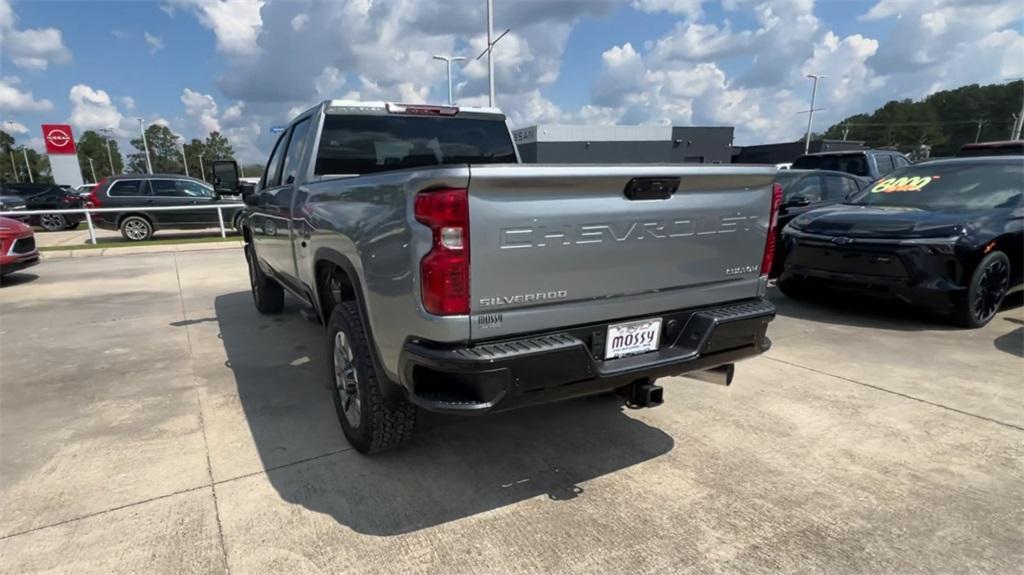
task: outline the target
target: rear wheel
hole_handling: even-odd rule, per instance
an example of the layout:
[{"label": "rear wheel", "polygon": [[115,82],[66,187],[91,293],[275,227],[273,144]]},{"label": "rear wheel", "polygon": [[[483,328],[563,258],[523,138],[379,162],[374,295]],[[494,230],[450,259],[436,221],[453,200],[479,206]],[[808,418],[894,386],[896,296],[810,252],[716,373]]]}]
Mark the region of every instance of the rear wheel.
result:
[{"label": "rear wheel", "polygon": [[402,398],[386,399],[380,384],[384,377],[376,368],[357,306],[351,302],[340,302],[334,308],[328,323],[327,336],[329,364],[329,371],[337,414],[344,434],[351,445],[358,451],[365,454],[377,453],[396,448],[411,439],[414,430],[416,415],[415,407]]},{"label": "rear wheel", "polygon": [[47,231],[63,231],[67,226],[67,222],[66,217],[62,214],[42,214],[39,218],[40,226]]},{"label": "rear wheel", "polygon": [[1009,286],[1010,268],[1010,262],[1006,255],[998,251],[993,251],[983,258],[975,270],[965,296],[958,302],[955,314],[955,319],[958,325],[970,329],[979,328],[989,323],[998,311],[1004,299]]},{"label": "rear wheel", "polygon": [[275,314],[280,312],[284,305],[284,290],[279,283],[265,274],[260,268],[251,244],[246,244],[244,250],[248,265],[252,296],[256,309],[262,314]]},{"label": "rear wheel", "polygon": [[153,233],[153,229],[151,223],[146,219],[140,216],[128,216],[121,221],[120,228],[121,234],[127,241],[144,241],[150,239]]}]

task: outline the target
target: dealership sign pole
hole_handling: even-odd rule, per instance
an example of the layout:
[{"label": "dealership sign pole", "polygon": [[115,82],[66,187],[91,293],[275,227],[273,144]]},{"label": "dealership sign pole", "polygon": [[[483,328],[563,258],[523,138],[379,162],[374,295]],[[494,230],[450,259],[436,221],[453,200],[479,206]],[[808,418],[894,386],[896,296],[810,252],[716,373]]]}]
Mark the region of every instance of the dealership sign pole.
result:
[{"label": "dealership sign pole", "polygon": [[83,185],[82,173],[73,136],[71,125],[61,124],[42,124],[42,131],[46,150],[49,156],[52,176],[56,184],[77,187]]}]

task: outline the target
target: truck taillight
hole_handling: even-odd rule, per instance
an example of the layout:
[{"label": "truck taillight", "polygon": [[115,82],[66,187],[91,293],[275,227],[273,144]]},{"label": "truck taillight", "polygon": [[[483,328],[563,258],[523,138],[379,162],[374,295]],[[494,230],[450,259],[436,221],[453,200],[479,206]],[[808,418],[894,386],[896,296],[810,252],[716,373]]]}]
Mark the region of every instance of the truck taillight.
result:
[{"label": "truck taillight", "polygon": [[470,310],[469,301],[469,217],[468,194],[466,189],[449,188],[421,192],[416,196],[414,212],[416,220],[431,228],[433,235],[432,248],[420,262],[421,294],[424,307],[429,313],[436,315],[459,315],[468,314]]},{"label": "truck taillight", "polygon": [[781,208],[783,193],[781,183],[775,182],[772,188],[772,195],[769,225],[760,271],[762,276],[767,276],[771,271],[775,255],[778,221],[778,213]]}]

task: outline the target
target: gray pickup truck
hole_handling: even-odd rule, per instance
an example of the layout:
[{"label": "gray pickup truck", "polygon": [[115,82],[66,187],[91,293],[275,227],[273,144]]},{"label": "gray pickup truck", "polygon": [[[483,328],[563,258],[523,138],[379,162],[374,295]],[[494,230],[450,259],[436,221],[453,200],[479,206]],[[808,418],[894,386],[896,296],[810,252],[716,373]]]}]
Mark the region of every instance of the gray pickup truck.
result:
[{"label": "gray pickup truck", "polygon": [[[764,298],[781,190],[774,183],[775,168],[750,166],[603,166],[521,165],[504,116],[499,110],[328,100],[296,117],[279,137],[258,186],[242,190],[247,209],[242,226],[255,306],[261,313],[279,313],[287,290],[326,325],[329,376],[343,433],[356,449],[367,454],[395,447],[411,437],[418,407],[445,413],[478,414],[616,390],[630,407],[657,406],[663,399],[655,378],[682,374],[729,384],[735,362],[768,350],[766,328],[776,311]],[[221,189],[238,185],[237,165],[221,162],[215,168]]]}]

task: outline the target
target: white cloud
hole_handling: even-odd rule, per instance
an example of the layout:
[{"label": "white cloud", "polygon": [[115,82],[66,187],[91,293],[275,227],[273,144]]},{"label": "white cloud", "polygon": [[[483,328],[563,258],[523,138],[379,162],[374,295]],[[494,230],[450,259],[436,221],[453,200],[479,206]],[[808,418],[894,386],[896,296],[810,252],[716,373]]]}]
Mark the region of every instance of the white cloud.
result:
[{"label": "white cloud", "polygon": [[640,11],[651,13],[664,12],[681,15],[694,19],[700,17],[702,13],[702,5],[705,0],[632,0],[631,6]]},{"label": "white cloud", "polygon": [[5,120],[0,126],[0,130],[8,133],[19,134],[24,134],[29,132],[28,128],[22,124],[16,121],[10,120]]},{"label": "white cloud", "polygon": [[108,93],[103,90],[98,90],[84,84],[77,84],[69,90],[69,99],[72,107],[69,122],[79,130],[95,130],[111,128],[120,129],[126,119],[113,103]]},{"label": "white cloud", "polygon": [[62,32],[55,28],[17,29],[17,18],[8,0],[0,0],[0,43],[3,47],[3,55],[10,59],[16,67],[39,71],[46,70],[51,63],[62,64],[71,61],[71,53],[63,44]]},{"label": "white cloud", "polygon": [[21,83],[17,77],[5,77],[0,79],[0,112],[44,112],[52,110],[54,107],[52,101],[45,99],[36,100],[32,92],[21,91],[17,86]]},{"label": "white cloud", "polygon": [[221,129],[220,122],[217,118],[218,112],[218,107],[216,102],[211,95],[205,94],[185,88],[181,97],[181,101],[184,105],[186,115],[196,119],[200,128],[205,132],[218,131]]},{"label": "white cloud", "polygon": [[133,110],[136,108],[136,104],[135,99],[129,96],[125,96],[121,98],[121,103],[124,108],[128,110]]},{"label": "white cloud", "polygon": [[173,0],[169,6],[172,10],[176,7],[190,8],[197,16],[201,24],[215,32],[218,50],[233,56],[252,56],[259,52],[256,40],[262,26],[261,9],[265,0]]},{"label": "white cloud", "polygon": [[149,47],[150,54],[153,55],[164,49],[164,43],[161,37],[154,35],[147,31],[144,31],[144,41]]}]

